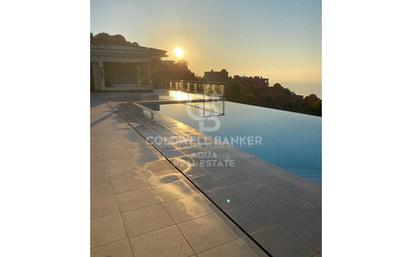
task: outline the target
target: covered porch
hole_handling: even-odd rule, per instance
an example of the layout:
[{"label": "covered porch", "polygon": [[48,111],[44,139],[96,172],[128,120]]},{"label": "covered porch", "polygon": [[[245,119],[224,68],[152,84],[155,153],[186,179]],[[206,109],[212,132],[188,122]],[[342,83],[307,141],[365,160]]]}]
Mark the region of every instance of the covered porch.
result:
[{"label": "covered porch", "polygon": [[109,62],[99,61],[97,62],[92,62],[92,69],[94,89],[96,91],[124,91],[147,90],[152,90],[151,66],[151,62]]},{"label": "covered porch", "polygon": [[124,38],[118,38],[118,36],[95,37],[91,36],[91,91],[144,91],[153,90],[152,79],[152,68],[160,61],[162,57],[166,57],[166,51],[158,49],[145,47],[140,46],[136,43],[127,42]]}]

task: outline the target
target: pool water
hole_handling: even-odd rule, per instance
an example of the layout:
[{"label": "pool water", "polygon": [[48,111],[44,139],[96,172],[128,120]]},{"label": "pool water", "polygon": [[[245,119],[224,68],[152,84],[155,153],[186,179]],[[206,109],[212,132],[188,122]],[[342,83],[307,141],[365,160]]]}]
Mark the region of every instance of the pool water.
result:
[{"label": "pool water", "polygon": [[[205,126],[212,126],[216,124],[216,119],[218,119],[220,124],[217,129],[210,131],[200,130],[204,133],[213,136],[217,136],[223,139],[249,136],[250,137],[261,137],[263,143],[251,145],[235,145],[242,150],[255,155],[262,159],[282,168],[319,184],[321,183],[321,173],[322,167],[321,158],[322,144],[321,139],[322,121],[321,117],[243,104],[225,101],[224,106],[224,115],[205,118],[204,123]],[[200,115],[209,116],[207,112],[203,114],[203,109],[190,106],[187,104],[162,104],[159,111],[164,114],[188,125],[196,129],[201,129],[201,125],[199,120],[193,119],[193,115],[190,112]],[[212,114],[216,114],[223,111],[223,106],[218,106],[218,110]]]}]

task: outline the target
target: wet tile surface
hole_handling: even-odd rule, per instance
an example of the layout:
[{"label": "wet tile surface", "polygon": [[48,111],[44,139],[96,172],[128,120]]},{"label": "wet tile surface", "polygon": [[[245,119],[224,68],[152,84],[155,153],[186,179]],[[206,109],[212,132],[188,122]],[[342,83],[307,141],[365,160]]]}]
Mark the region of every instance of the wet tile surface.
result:
[{"label": "wet tile surface", "polygon": [[266,176],[265,179],[269,181],[272,185],[280,188],[286,190],[302,184],[306,183],[307,181],[291,174],[281,173],[279,174],[274,174],[270,176]]},{"label": "wet tile surface", "polygon": [[201,195],[197,195],[197,196],[181,198],[182,199],[173,200],[164,202],[164,204],[173,219],[177,223],[181,223],[185,221],[191,220],[199,217],[204,216],[213,212],[209,205],[208,201]]},{"label": "wet tile surface", "polygon": [[138,175],[137,172],[139,169],[136,167],[120,167],[122,168],[110,169],[108,172],[109,176],[111,180],[128,178],[132,178]]},{"label": "wet tile surface", "polygon": [[172,183],[168,183],[160,186],[154,186],[153,189],[156,194],[159,198],[159,199],[163,201],[167,201],[181,198],[186,197],[193,196],[198,193],[194,190],[194,187],[189,183],[185,181],[180,180]]},{"label": "wet tile surface", "polygon": [[289,232],[278,225],[267,229],[253,234],[256,239],[274,256],[291,257],[308,257],[312,256],[316,253],[313,249]]},{"label": "wet tile surface", "polygon": [[276,223],[281,223],[291,218],[299,215],[306,211],[305,207],[295,202],[290,201],[286,199],[279,195],[267,195],[252,203],[258,213],[262,212],[269,216],[272,221]]},{"label": "wet tile surface", "polygon": [[178,225],[185,237],[188,241],[195,251],[197,253],[213,248],[219,245],[236,239],[236,235],[217,215],[213,214],[207,216],[201,217]]},{"label": "wet tile surface", "polygon": [[295,202],[305,206],[307,208],[311,209],[321,205],[321,192],[320,188],[310,183],[306,183],[295,187],[287,191],[281,192],[284,197],[289,199]]},{"label": "wet tile surface", "polygon": [[258,256],[243,240],[239,239],[219,246],[210,250],[208,250],[199,254],[198,253],[198,257],[252,257],[256,257]]},{"label": "wet tile surface", "polygon": [[112,180],[112,185],[115,193],[118,193],[142,189],[150,187],[149,186],[145,180],[140,178],[130,177],[131,178],[126,178],[116,179]]},{"label": "wet tile surface", "polygon": [[[231,209],[227,212],[232,219],[237,223],[242,225],[242,228],[246,230],[247,232],[251,234],[258,231],[276,224],[276,221],[271,218],[267,213],[261,211],[257,211],[257,209],[251,203],[246,205],[238,206],[238,207]],[[255,218],[251,219],[252,215]]]},{"label": "wet tile surface", "polygon": [[145,170],[141,172],[141,174],[147,181],[151,186],[160,186],[165,184],[170,183],[176,182],[183,179],[184,181],[184,176],[181,174],[176,170],[169,170],[166,172],[161,173],[163,174],[154,174],[153,172],[146,170]]},{"label": "wet tile surface", "polygon": [[296,217],[289,220],[281,225],[284,227],[290,232],[296,236],[296,237],[300,238],[317,251],[321,251],[321,217],[309,211]]},{"label": "wet tile surface", "polygon": [[213,200],[221,208],[225,210],[229,210],[229,209],[237,207],[243,204],[244,204],[244,200],[243,200],[241,195],[237,193],[237,192],[233,186],[230,186],[226,187],[222,187],[216,190],[205,193]]},{"label": "wet tile surface", "polygon": [[230,186],[239,198],[242,199],[242,204],[245,204],[247,202],[253,202],[262,198],[269,195],[273,195],[278,193],[280,189],[277,187],[272,185],[267,181],[262,178],[254,178],[252,179],[248,179],[236,184]]},{"label": "wet tile surface", "polygon": [[221,181],[219,181],[216,177],[211,174],[209,175],[207,175],[193,178],[192,181],[204,192],[209,192],[215,190],[216,190],[222,187]]}]

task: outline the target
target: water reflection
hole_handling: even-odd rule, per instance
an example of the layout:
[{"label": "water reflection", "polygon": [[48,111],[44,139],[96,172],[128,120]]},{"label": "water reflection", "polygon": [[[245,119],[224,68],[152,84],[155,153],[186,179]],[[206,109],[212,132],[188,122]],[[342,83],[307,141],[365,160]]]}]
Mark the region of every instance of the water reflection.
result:
[{"label": "water reflection", "polygon": [[189,100],[189,94],[184,92],[178,91],[169,90],[169,96],[174,100],[180,101]]},{"label": "water reflection", "polygon": [[[230,102],[226,102],[225,116],[218,116],[221,126],[215,131],[206,132],[207,134],[224,138],[232,138],[238,136],[257,136],[262,137],[263,141],[261,145],[254,145],[253,147],[239,146],[242,150],[258,156],[260,158],[317,183],[321,183],[321,118],[314,116],[248,105]],[[196,129],[199,129],[199,121],[192,119],[186,111],[187,105],[183,104],[169,104],[160,106],[160,112],[184,123]]]}]

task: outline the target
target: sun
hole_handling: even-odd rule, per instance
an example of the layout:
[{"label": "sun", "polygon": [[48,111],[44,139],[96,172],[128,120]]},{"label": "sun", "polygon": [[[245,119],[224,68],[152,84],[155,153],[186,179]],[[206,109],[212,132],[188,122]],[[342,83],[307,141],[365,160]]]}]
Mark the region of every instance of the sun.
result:
[{"label": "sun", "polygon": [[176,57],[176,58],[180,59],[184,56],[184,52],[182,48],[180,47],[178,47],[174,49],[174,53]]}]

